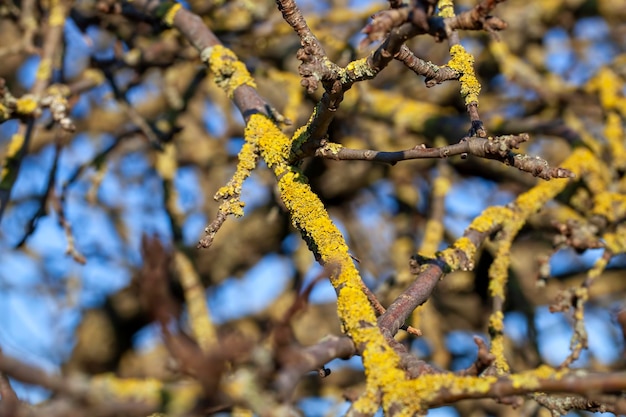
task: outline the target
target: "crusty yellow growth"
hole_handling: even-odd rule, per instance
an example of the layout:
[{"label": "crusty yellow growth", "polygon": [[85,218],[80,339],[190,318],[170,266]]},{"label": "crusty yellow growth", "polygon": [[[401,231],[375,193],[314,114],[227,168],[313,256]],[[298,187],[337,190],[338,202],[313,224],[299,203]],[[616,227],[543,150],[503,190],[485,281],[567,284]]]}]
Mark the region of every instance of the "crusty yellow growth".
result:
[{"label": "crusty yellow growth", "polygon": [[608,233],[603,235],[603,239],[605,243],[607,249],[610,250],[613,255],[616,255],[622,253],[626,253],[626,225],[622,223],[617,229],[614,233]]},{"label": "crusty yellow growth", "polygon": [[189,316],[190,325],[194,338],[204,353],[208,353],[215,345],[217,340],[215,328],[212,322],[206,301],[204,290],[199,277],[193,265],[187,257],[187,256],[176,250],[174,261],[180,276],[180,281],[183,288]]},{"label": "crusty yellow growth", "polygon": [[36,72],[36,77],[38,80],[42,80],[46,81],[50,79],[52,72],[52,60],[47,58],[45,58],[40,61],[38,68]]},{"label": "crusty yellow growth", "polygon": [[326,142],[323,146],[323,150],[329,152],[333,155],[337,155],[338,153],[343,147],[341,144],[332,142]]},{"label": "crusty yellow growth", "polygon": [[238,217],[243,216],[243,211],[244,203],[240,201],[241,192],[244,180],[250,175],[251,171],[255,168],[258,157],[258,147],[256,134],[249,125],[245,128],[244,136],[245,142],[238,155],[238,164],[235,173],[227,185],[219,189],[214,198],[217,200],[225,200],[220,207],[220,211],[227,215],[232,214]]},{"label": "crusty yellow growth", "polygon": [[478,377],[468,376],[462,377],[447,373],[438,374],[422,375],[406,384],[406,393],[413,396],[414,402],[420,402],[420,408],[424,413],[427,409],[430,402],[441,392],[448,392],[452,395],[473,394],[486,394],[493,384],[497,382],[497,378],[493,376]]},{"label": "crusty yellow growth", "polygon": [[512,241],[519,231],[525,222],[526,221],[519,221],[512,224],[507,224],[504,228],[507,238],[507,239],[500,240],[495,258],[489,269],[489,289],[491,297],[498,297],[505,298],[506,285],[508,281],[508,270],[510,263],[510,250]]},{"label": "crusty yellow growth", "polygon": [[595,195],[593,199],[594,203],[592,211],[593,214],[603,216],[610,222],[614,222],[625,217],[626,217],[626,195],[607,191],[603,191]]},{"label": "crusty yellow growth", "polygon": [[89,393],[90,401],[96,404],[115,401],[124,402],[136,401],[158,409],[163,409],[167,414],[176,415],[182,415],[188,413],[197,403],[202,394],[202,387],[196,383],[187,383],[171,386],[165,385],[162,381],[152,378],[143,379],[127,378],[119,378],[110,373],[94,376],[89,382]]},{"label": "crusty yellow growth", "polygon": [[154,406],[161,404],[161,392],[164,386],[162,382],[157,379],[152,378],[146,379],[124,378],[119,378],[110,373],[94,376],[89,386],[92,399],[97,402],[114,401],[136,401],[145,403]]},{"label": "crusty yellow growth", "polygon": [[589,80],[586,86],[586,90],[589,92],[597,92],[599,96],[601,104],[606,110],[617,110],[622,116],[626,117],[626,99],[620,93],[624,84],[623,80],[607,66],[603,66],[594,77]]},{"label": "crusty yellow growth", "polygon": [[568,369],[562,370],[558,370],[546,365],[542,365],[534,370],[524,372],[512,375],[509,377],[514,388],[524,388],[530,390],[536,389],[540,387],[540,380],[552,379],[553,380],[559,380],[568,373]]},{"label": "crusty yellow growth", "polygon": [[0,174],[0,188],[6,189],[11,187],[16,179],[16,171],[11,166],[11,164],[17,157],[24,144],[25,137],[20,134],[14,134],[9,143],[2,165],[2,170]]},{"label": "crusty yellow growth", "polygon": [[455,15],[454,8],[454,4],[453,0],[439,0],[437,6],[439,10],[438,12],[438,16],[440,17],[447,18],[454,17]]},{"label": "crusty yellow growth", "polygon": [[24,115],[29,115],[33,113],[38,107],[38,100],[32,94],[27,94],[18,99],[16,103],[16,109],[17,113]]},{"label": "crusty yellow growth", "polygon": [[308,141],[310,137],[310,129],[313,122],[316,118],[321,106],[321,102],[318,102],[306,124],[296,130],[293,135],[291,139],[291,152],[297,154],[300,149],[301,149],[302,145]]},{"label": "crusty yellow growth", "polygon": [[[541,183],[519,196],[511,207],[492,207],[488,209],[471,224],[470,228],[480,231],[487,231],[491,225],[500,223],[503,227],[502,234],[504,238],[499,241],[498,251],[489,271],[490,281],[489,288],[492,296],[504,299],[506,283],[508,278],[508,269],[510,262],[510,249],[512,241],[530,216],[539,210],[549,201],[562,191],[568,182],[555,180]],[[587,172],[589,168],[596,160],[588,150],[582,148],[573,152],[567,160],[561,165],[579,175],[584,171]]]},{"label": "crusty yellow growth", "polygon": [[378,392],[375,388],[367,387],[365,392],[362,393],[352,404],[352,408],[356,413],[360,413],[366,415],[373,415],[378,411],[379,407],[379,401],[377,397]]},{"label": "crusty yellow growth", "polygon": [[474,57],[466,51],[464,47],[460,45],[453,45],[450,49],[450,54],[451,58],[448,64],[448,66],[461,74],[461,76],[459,80],[461,84],[461,94],[465,101],[466,106],[472,103],[478,103],[478,97],[480,93],[481,86],[476,77],[474,70]]},{"label": "crusty yellow growth", "polygon": [[243,85],[247,85],[256,88],[256,84],[251,76],[244,63],[238,60],[237,56],[229,49],[220,44],[207,48],[201,52],[202,60],[207,64],[216,84],[226,92],[229,98],[233,98],[234,91],[239,87]]},{"label": "crusty yellow growth", "polygon": [[622,123],[622,119],[616,112],[608,112],[604,133],[609,145],[614,166],[618,169],[626,167],[626,150],[624,136],[624,131]]},{"label": "crusty yellow growth", "polygon": [[367,79],[372,78],[376,75],[378,71],[374,70],[368,63],[368,56],[351,62],[341,71],[339,78],[343,84],[354,81],[358,79]]},{"label": "crusty yellow growth", "polygon": [[450,247],[438,253],[438,257],[444,261],[452,271],[461,269],[462,270],[472,270],[474,266],[473,262],[477,247],[466,237],[461,237]]},{"label": "crusty yellow growth", "polygon": [[490,317],[489,322],[489,332],[491,336],[491,342],[490,351],[495,357],[494,363],[496,370],[499,375],[509,374],[510,368],[504,354],[504,334],[503,336],[504,325],[503,321],[504,317],[502,311],[494,311]]},{"label": "crusty yellow growth", "polygon": [[182,9],[182,5],[179,3],[174,3],[168,10],[163,17],[163,21],[166,25],[171,26],[174,24],[174,19],[178,11]]},{"label": "crusty yellow growth", "polygon": [[504,224],[512,220],[514,216],[511,210],[503,207],[491,206],[486,209],[477,217],[473,220],[469,227],[469,229],[475,230],[482,233],[486,232],[492,229],[494,226]]}]

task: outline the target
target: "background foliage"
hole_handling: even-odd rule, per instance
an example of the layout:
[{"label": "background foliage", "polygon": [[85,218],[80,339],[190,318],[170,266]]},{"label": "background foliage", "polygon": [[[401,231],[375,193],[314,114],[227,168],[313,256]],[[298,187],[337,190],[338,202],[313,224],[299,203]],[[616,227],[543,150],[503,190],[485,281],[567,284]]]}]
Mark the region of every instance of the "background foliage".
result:
[{"label": "background foliage", "polygon": [[[434,412],[462,415],[564,414],[572,410],[626,413],[624,364],[626,212],[626,151],[623,130],[626,107],[625,3],[621,1],[457,1],[373,2],[301,2],[299,11],[290,1],[222,1],[171,3],[49,0],[0,3],[0,136],[2,147],[0,273],[0,415],[205,415],[216,413],[271,415],[370,415],[381,407],[386,415],[409,415],[450,403]],[[326,212],[345,240],[349,253],[326,219]]]}]

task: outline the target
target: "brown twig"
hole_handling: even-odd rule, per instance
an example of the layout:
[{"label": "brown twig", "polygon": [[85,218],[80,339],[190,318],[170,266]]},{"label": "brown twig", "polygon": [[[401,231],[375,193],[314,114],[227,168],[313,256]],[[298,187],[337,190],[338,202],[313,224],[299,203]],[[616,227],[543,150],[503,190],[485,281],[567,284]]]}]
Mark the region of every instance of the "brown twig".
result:
[{"label": "brown twig", "polygon": [[543,179],[562,178],[571,178],[572,174],[567,170],[560,168],[553,168],[542,158],[513,153],[510,149],[515,149],[530,138],[526,133],[518,135],[506,135],[493,138],[467,137],[458,143],[437,148],[426,148],[421,144],[409,150],[389,152],[370,150],[358,150],[346,148],[332,144],[325,143],[314,152],[316,156],[337,160],[361,160],[387,163],[393,165],[397,162],[416,159],[446,158],[450,156],[468,154],[483,158],[496,160]]},{"label": "brown twig", "polygon": [[[382,329],[386,329],[393,335],[395,335],[412,311],[427,300],[431,294],[439,280],[447,270],[447,264],[442,260],[437,258],[428,260],[414,258],[411,262],[411,267],[417,276],[411,285],[401,294],[396,299],[387,309],[385,313],[378,318],[378,324]],[[468,238],[475,246],[479,246],[494,230],[490,230],[485,232],[479,232],[470,229],[464,233],[464,237]],[[474,260],[468,259],[463,251],[457,250],[458,254],[463,260],[464,269],[472,269]]]}]

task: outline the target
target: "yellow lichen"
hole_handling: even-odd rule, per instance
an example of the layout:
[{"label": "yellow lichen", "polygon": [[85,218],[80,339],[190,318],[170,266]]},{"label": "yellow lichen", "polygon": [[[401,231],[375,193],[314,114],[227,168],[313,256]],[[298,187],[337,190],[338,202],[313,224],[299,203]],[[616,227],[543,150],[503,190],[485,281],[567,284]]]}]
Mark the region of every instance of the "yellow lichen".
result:
[{"label": "yellow lichen", "polygon": [[399,369],[399,357],[387,344],[377,325],[376,317],[367,297],[361,288],[362,284],[359,274],[349,253],[348,248],[341,233],[333,223],[318,196],[312,191],[303,174],[287,163],[291,153],[292,140],[285,135],[264,115],[256,114],[251,116],[248,125],[258,141],[262,157],[278,178],[278,185],[282,201],[290,213],[293,223],[301,232],[303,236],[315,249],[321,260],[329,269],[331,282],[337,292],[337,310],[345,332],[351,336],[355,344],[363,348],[363,359],[366,370],[368,387],[372,389],[381,389],[383,393],[383,405],[389,406],[403,399],[397,388],[398,383],[405,380],[405,373]]},{"label": "yellow lichen", "polygon": [[119,378],[110,373],[94,376],[91,380],[89,388],[92,397],[95,401],[102,402],[113,400],[122,401],[139,401],[154,406],[161,404],[162,396],[163,383],[156,379],[150,378],[146,379],[124,378]]},{"label": "yellow lichen", "polygon": [[258,143],[259,132],[256,125],[249,123],[246,128],[244,134],[245,142],[238,155],[238,164],[235,173],[229,181],[226,186],[220,188],[214,196],[215,200],[224,200],[220,207],[220,211],[227,215],[233,214],[238,217],[243,216],[243,211],[244,203],[239,200],[244,181],[248,178],[252,170],[255,168],[258,157]]},{"label": "yellow lichen", "polygon": [[352,82],[358,79],[366,79],[373,78],[378,73],[368,63],[368,57],[350,62],[340,74],[340,79],[342,83]]},{"label": "yellow lichen", "polygon": [[512,375],[509,377],[513,387],[517,389],[522,388],[529,390],[534,390],[540,387],[540,380],[545,379],[560,379],[565,373],[565,371],[558,371],[546,365],[540,365],[537,369]]},{"label": "yellow lichen", "polygon": [[182,9],[182,5],[179,3],[174,3],[167,11],[163,17],[163,21],[166,25],[171,26],[174,24],[174,20],[177,13]]},{"label": "yellow lichen", "polygon": [[503,320],[504,318],[502,311],[496,311],[490,316],[489,323],[489,331],[491,338],[490,352],[494,355],[494,363],[497,373],[501,375],[509,373],[510,368],[504,354],[504,334],[503,336],[504,324]]},{"label": "yellow lichen", "polygon": [[603,235],[603,239],[605,243],[606,248],[614,255],[622,253],[626,253],[626,225],[621,224],[614,233],[607,233]]},{"label": "yellow lichen", "polygon": [[38,100],[32,94],[27,94],[18,99],[16,103],[16,109],[17,113],[24,115],[31,115],[38,107]]},{"label": "yellow lichen", "polygon": [[291,149],[292,155],[298,155],[301,147],[309,140],[310,136],[310,129],[314,121],[317,117],[317,115],[322,104],[319,102],[314,109],[306,124],[296,130],[292,136],[291,141]]},{"label": "yellow lichen", "polygon": [[439,0],[437,5],[438,9],[438,16],[445,18],[450,18],[455,16],[454,8],[454,4],[453,0]]},{"label": "yellow lichen", "polygon": [[42,80],[46,81],[50,79],[52,72],[52,60],[48,58],[45,58],[40,61],[38,68],[36,72],[36,77],[38,80]]},{"label": "yellow lichen", "polygon": [[614,222],[622,218],[626,217],[626,195],[618,193],[604,191],[595,195],[593,199],[593,205],[592,214],[599,215],[605,217],[610,222]]},{"label": "yellow lichen", "polygon": [[25,138],[20,134],[15,134],[11,137],[2,165],[2,170],[0,174],[0,188],[5,189],[11,187],[16,178],[16,170],[12,169],[11,163],[17,158],[19,153],[23,147]]},{"label": "yellow lichen", "polygon": [[323,149],[329,151],[332,155],[337,155],[340,150],[341,150],[343,146],[338,143],[328,142],[324,144]]},{"label": "yellow lichen", "polygon": [[620,92],[624,81],[613,71],[607,66],[602,66],[596,75],[589,80],[586,86],[586,90],[589,92],[598,92],[601,104],[606,110],[616,110],[624,116],[626,116],[626,98],[622,97],[619,92]]},{"label": "yellow lichen", "polygon": [[233,98],[234,91],[239,87],[243,85],[247,85],[256,88],[256,84],[247,69],[244,63],[238,60],[237,56],[229,49],[221,45],[216,45],[202,50],[202,60],[207,63],[214,78],[215,83],[226,92],[229,98]]},{"label": "yellow lichen", "polygon": [[469,229],[475,230],[482,233],[486,232],[503,222],[504,215],[511,211],[502,207],[492,206],[486,209],[477,217],[473,220],[469,227]]},{"label": "yellow lichen", "polygon": [[477,249],[473,242],[468,237],[461,237],[450,247],[438,253],[438,257],[444,261],[452,271],[460,269],[463,270],[469,270],[473,269],[473,260]]},{"label": "yellow lichen", "polygon": [[459,80],[461,85],[461,94],[465,101],[466,106],[472,103],[478,103],[478,97],[480,93],[481,86],[476,77],[473,66],[474,62],[474,57],[466,51],[464,47],[460,45],[453,45],[450,49],[450,54],[451,58],[448,66],[461,74],[461,76]]},{"label": "yellow lichen", "polygon": [[524,222],[517,222],[512,225],[508,224],[505,226],[507,238],[500,241],[495,258],[489,269],[489,289],[491,297],[499,297],[503,299],[505,298],[506,286],[508,279],[508,270],[510,263],[510,250],[512,241]]}]

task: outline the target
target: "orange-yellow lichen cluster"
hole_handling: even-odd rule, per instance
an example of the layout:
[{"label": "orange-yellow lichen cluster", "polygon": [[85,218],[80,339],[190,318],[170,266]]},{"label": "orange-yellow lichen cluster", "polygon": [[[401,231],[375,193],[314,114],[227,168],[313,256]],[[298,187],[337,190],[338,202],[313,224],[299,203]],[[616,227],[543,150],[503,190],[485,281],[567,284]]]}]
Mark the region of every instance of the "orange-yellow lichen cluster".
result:
[{"label": "orange-yellow lichen cluster", "polygon": [[233,98],[234,92],[237,88],[243,85],[247,85],[256,88],[255,81],[251,76],[244,63],[240,61],[232,51],[222,45],[216,45],[205,49],[202,53],[202,60],[207,64],[216,84],[226,92],[229,98]]},{"label": "orange-yellow lichen cluster", "polygon": [[20,134],[14,134],[11,138],[4,158],[0,175],[0,188],[5,189],[10,189],[17,176],[17,171],[11,166],[11,162],[18,158],[18,155],[24,144],[25,137]]},{"label": "orange-yellow lichen cluster", "polygon": [[257,136],[253,130],[252,131],[249,124],[244,133],[245,142],[238,155],[238,164],[235,173],[226,186],[220,188],[214,196],[215,200],[224,200],[220,206],[220,210],[223,214],[228,215],[232,214],[238,217],[243,216],[243,208],[245,204],[240,200],[241,191],[245,180],[250,174],[255,167],[258,157],[258,149]]},{"label": "orange-yellow lichen cluster", "polygon": [[450,54],[451,58],[448,64],[449,67],[461,74],[461,76],[459,80],[461,85],[461,94],[465,101],[466,106],[472,103],[478,103],[478,97],[480,93],[481,86],[476,77],[474,70],[474,58],[470,53],[466,51],[464,47],[460,45],[453,45],[450,49]]},{"label": "orange-yellow lichen cluster", "polygon": [[167,11],[164,16],[162,20],[166,25],[171,26],[174,24],[174,19],[176,15],[182,8],[182,4],[178,3],[174,3]]},{"label": "orange-yellow lichen cluster", "polygon": [[[314,247],[321,260],[331,271],[331,281],[337,292],[338,313],[346,333],[351,336],[356,345],[363,348],[363,359],[368,377],[368,391],[374,395],[380,389],[383,393],[383,404],[388,406],[401,400],[396,389],[399,383],[405,380],[404,372],[398,369],[399,357],[387,344],[377,325],[375,313],[361,287],[361,279],[348,250],[345,240],[331,219],[319,198],[311,189],[302,173],[287,163],[291,153],[292,141],[300,136],[297,132],[293,138],[289,138],[280,131],[268,117],[258,114],[252,116],[247,124],[251,134],[258,142],[261,155],[267,164],[277,176],[281,198],[291,215],[293,223],[301,232],[310,245]],[[355,405],[376,404],[370,396]]]}]

